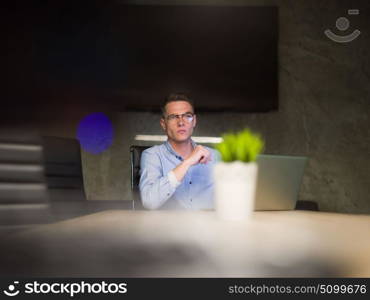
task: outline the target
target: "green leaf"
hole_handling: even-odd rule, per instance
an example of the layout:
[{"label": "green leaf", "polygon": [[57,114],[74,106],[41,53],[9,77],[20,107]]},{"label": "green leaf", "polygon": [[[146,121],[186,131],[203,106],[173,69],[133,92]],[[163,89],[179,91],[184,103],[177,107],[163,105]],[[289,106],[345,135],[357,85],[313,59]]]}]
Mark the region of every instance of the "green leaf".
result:
[{"label": "green leaf", "polygon": [[254,133],[249,129],[247,128],[237,133],[227,133],[222,136],[223,141],[214,147],[219,151],[221,155],[221,159],[225,162],[239,161],[246,162],[250,162],[255,161],[264,148],[264,142],[260,135]]}]

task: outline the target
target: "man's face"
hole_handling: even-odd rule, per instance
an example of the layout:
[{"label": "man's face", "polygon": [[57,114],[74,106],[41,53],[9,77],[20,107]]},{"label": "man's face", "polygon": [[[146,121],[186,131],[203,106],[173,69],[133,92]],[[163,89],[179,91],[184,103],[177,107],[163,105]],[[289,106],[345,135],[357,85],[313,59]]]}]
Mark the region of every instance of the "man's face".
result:
[{"label": "man's face", "polygon": [[[191,104],[186,101],[171,101],[166,106],[166,111],[163,118],[159,121],[162,127],[165,131],[169,139],[175,142],[180,143],[188,140],[191,136],[194,128],[196,124],[196,116],[193,114],[194,112]],[[192,114],[193,118],[189,118]]]}]

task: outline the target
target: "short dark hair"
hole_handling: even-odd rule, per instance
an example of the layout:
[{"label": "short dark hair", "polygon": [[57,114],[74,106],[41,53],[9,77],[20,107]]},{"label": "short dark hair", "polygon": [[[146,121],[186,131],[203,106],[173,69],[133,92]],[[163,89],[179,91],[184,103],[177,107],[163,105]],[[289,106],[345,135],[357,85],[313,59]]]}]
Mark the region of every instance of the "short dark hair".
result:
[{"label": "short dark hair", "polygon": [[192,99],[190,97],[188,93],[180,92],[175,92],[177,93],[172,93],[165,97],[164,101],[161,107],[162,113],[164,115],[166,111],[166,105],[171,102],[178,101],[185,101],[189,103],[192,107],[194,112],[194,103]]}]

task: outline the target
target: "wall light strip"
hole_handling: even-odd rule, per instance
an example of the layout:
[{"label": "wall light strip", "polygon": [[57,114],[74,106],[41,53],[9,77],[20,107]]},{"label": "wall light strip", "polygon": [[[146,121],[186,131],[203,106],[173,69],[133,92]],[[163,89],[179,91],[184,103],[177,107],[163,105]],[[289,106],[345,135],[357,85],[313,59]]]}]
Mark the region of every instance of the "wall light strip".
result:
[{"label": "wall light strip", "polygon": [[10,209],[14,210],[19,209],[40,209],[49,208],[49,204],[0,204],[0,210],[6,210]]},{"label": "wall light strip", "polygon": [[0,150],[20,151],[33,151],[38,152],[42,151],[42,146],[40,145],[19,144],[12,144],[0,143]]},{"label": "wall light strip", "polygon": [[[142,141],[147,141],[158,142],[158,141],[162,142],[167,140],[167,136],[163,135],[136,135],[135,138],[135,140]],[[192,139],[197,143],[209,143],[213,144],[214,143],[218,143],[222,142],[222,138],[220,137],[207,137],[197,136],[199,137],[193,136]]]},{"label": "wall light strip", "polygon": [[349,15],[359,15],[359,9],[349,9],[348,12]]}]

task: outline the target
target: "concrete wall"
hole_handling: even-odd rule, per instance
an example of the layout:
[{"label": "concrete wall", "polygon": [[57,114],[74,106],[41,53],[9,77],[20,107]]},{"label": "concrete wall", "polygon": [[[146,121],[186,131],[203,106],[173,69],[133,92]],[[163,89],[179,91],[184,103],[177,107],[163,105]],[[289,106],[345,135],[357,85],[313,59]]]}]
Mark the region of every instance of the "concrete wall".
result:
[{"label": "concrete wall", "polygon": [[[369,1],[355,1],[349,8],[348,1],[290,1],[174,1],[180,3],[258,5],[278,4],[280,17],[279,34],[279,111],[259,114],[249,113],[241,114],[227,113],[199,114],[195,135],[204,136],[220,136],[223,132],[249,127],[261,133],[266,141],[265,153],[308,156],[309,160],[305,173],[300,193],[299,199],[318,201],[321,210],[326,211],[361,213],[370,213],[370,88],[370,64],[369,46],[370,20],[366,14],[370,8]],[[136,134],[162,134],[159,124],[159,115],[151,113],[126,113],[110,112],[115,128],[115,138],[112,147],[100,155],[82,153],[86,189],[89,200],[106,199],[131,200],[130,182],[129,146],[133,144],[145,144],[133,141]],[[363,32],[358,39],[348,44],[334,43],[324,36],[323,31],[328,28],[334,29],[336,18],[346,15],[347,10],[352,8],[360,9],[360,15],[351,17],[351,29],[359,29]],[[69,122],[68,129],[62,124],[51,125],[43,128],[45,133],[63,136],[74,136],[74,128],[80,116],[76,115],[74,123]],[[165,1],[130,1],[136,3],[146,3],[165,4]]]}]

